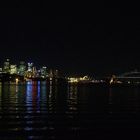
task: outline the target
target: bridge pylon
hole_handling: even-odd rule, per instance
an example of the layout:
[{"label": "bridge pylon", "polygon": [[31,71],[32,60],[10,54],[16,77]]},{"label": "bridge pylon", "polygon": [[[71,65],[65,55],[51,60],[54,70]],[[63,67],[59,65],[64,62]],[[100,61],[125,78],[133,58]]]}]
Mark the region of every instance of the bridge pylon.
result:
[{"label": "bridge pylon", "polygon": [[116,82],[116,77],[117,76],[113,75],[112,76],[109,83],[112,84]]}]

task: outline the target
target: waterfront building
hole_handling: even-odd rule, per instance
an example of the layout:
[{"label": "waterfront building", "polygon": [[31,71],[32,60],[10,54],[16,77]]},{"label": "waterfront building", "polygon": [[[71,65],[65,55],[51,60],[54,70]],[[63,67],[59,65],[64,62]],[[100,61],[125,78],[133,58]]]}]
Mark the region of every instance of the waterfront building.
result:
[{"label": "waterfront building", "polygon": [[28,70],[26,71],[32,72],[33,70],[33,63],[28,63]]},{"label": "waterfront building", "polygon": [[10,74],[17,74],[17,65],[10,65]]},{"label": "waterfront building", "polygon": [[10,73],[10,59],[6,59],[5,63],[4,61],[3,72],[8,73]]},{"label": "waterfront building", "polygon": [[32,76],[33,78],[37,77],[37,70],[35,66],[32,68]]},{"label": "waterfront building", "polygon": [[58,70],[54,69],[53,70],[51,69],[48,76],[51,78],[59,78],[60,77],[59,74]]},{"label": "waterfront building", "polygon": [[20,64],[18,69],[18,73],[20,76],[24,76],[25,75],[26,67],[26,66],[24,61],[20,61]]},{"label": "waterfront building", "polygon": [[59,77],[58,70],[54,70],[54,77],[58,78]]},{"label": "waterfront building", "polygon": [[53,70],[51,69],[50,68],[49,75],[48,74],[49,78],[53,78]]},{"label": "waterfront building", "polygon": [[47,71],[47,67],[44,66],[40,69],[40,73],[42,78],[46,78],[48,76]]},{"label": "waterfront building", "polygon": [[38,78],[42,77],[41,76],[40,70],[37,70],[36,77]]},{"label": "waterfront building", "polygon": [[2,68],[0,68],[0,73],[2,73]]}]

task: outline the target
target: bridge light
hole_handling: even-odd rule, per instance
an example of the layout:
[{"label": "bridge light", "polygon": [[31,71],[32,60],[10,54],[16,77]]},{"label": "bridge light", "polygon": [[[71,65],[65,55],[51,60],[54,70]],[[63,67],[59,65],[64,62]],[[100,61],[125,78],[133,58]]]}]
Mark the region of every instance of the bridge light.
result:
[{"label": "bridge light", "polygon": [[110,83],[111,85],[113,82],[113,78],[111,78]]}]

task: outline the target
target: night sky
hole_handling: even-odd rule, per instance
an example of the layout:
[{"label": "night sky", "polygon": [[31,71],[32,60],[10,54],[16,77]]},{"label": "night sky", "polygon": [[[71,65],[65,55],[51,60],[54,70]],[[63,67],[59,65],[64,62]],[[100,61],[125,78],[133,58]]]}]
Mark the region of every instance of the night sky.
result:
[{"label": "night sky", "polygon": [[13,63],[15,63],[21,60],[29,61],[33,61],[37,66],[41,65],[45,65],[49,68],[56,68],[67,74],[81,74],[100,75],[104,75],[116,73],[122,73],[127,71],[131,71],[135,69],[140,69],[139,61],[140,59],[139,51],[140,43],[140,27],[139,16],[128,13],[126,16],[126,12],[120,8],[105,8],[104,6],[87,12],[83,12],[79,13],[62,15],[57,15],[57,12],[53,13],[49,12],[44,8],[39,7],[35,9],[22,7],[23,8],[1,8],[0,11],[0,63],[2,63],[5,58],[10,58]]}]

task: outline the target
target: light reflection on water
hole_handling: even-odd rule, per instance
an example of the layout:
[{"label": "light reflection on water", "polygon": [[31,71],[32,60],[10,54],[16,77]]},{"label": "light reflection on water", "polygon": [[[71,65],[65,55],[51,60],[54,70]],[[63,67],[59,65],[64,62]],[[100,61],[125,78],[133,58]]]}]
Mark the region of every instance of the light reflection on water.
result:
[{"label": "light reflection on water", "polygon": [[77,111],[77,102],[78,104],[77,99],[77,95],[78,97],[77,92],[77,86],[75,86],[69,85],[68,88],[68,90],[67,94],[68,92],[67,97],[67,104],[69,108],[68,107],[69,112],[66,113],[68,113],[72,112],[73,114],[73,111]]},{"label": "light reflection on water", "polygon": [[121,133],[122,129],[132,128],[135,129],[134,125],[137,125],[137,128],[140,128],[140,88],[120,87],[109,88],[107,87],[100,87],[84,85],[83,86],[77,85],[67,85],[63,83],[59,85],[57,81],[41,82],[28,82],[24,85],[4,84],[0,84],[0,140],[6,139],[10,139],[14,140],[23,138],[23,140],[30,139],[41,139],[45,137],[49,139],[72,139],[87,138],[92,136],[94,139],[103,138],[111,138],[111,135]]}]

